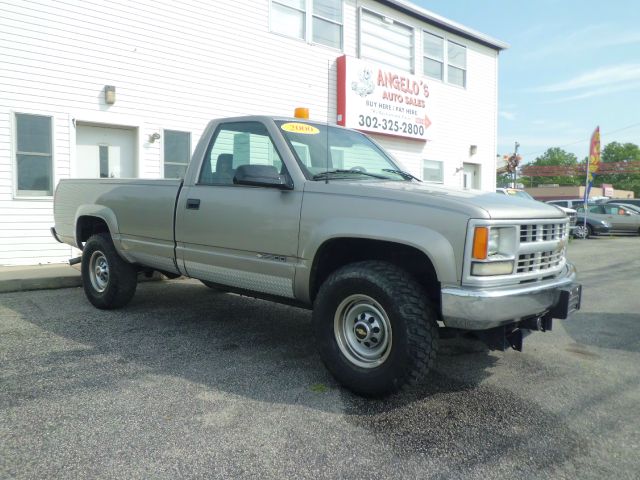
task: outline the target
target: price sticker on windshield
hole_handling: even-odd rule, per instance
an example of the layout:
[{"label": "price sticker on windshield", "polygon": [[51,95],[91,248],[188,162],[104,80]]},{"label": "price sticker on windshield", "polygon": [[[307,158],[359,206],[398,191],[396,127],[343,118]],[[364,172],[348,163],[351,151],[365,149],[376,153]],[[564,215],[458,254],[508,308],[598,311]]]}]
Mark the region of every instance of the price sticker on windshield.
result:
[{"label": "price sticker on windshield", "polygon": [[308,135],[315,135],[320,133],[319,129],[311,125],[306,124],[302,123],[286,123],[281,125],[281,129],[288,132],[301,134]]}]

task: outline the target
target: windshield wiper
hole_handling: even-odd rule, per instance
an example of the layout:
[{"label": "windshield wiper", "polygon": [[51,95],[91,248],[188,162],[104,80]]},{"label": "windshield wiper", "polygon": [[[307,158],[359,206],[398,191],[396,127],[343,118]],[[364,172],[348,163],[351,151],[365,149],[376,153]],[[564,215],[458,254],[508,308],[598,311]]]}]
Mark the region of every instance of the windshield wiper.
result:
[{"label": "windshield wiper", "polygon": [[405,171],[397,169],[383,169],[382,171],[393,173],[397,174],[408,180],[412,179],[417,181],[422,182],[420,179]]},{"label": "windshield wiper", "polygon": [[340,175],[341,174],[348,174],[363,175],[379,179],[389,180],[389,177],[384,176],[358,170],[336,169],[332,169],[315,174],[312,178],[315,180],[328,177],[327,176],[336,174]]}]

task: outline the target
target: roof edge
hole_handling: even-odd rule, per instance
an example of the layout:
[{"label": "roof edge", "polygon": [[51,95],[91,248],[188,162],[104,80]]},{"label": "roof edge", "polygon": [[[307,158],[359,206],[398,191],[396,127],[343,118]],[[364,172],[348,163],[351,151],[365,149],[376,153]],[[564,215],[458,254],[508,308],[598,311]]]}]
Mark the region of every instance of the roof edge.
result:
[{"label": "roof edge", "polygon": [[507,49],[511,46],[507,43],[448,19],[405,0],[376,0],[380,3],[413,17],[427,22],[445,30],[499,51]]}]

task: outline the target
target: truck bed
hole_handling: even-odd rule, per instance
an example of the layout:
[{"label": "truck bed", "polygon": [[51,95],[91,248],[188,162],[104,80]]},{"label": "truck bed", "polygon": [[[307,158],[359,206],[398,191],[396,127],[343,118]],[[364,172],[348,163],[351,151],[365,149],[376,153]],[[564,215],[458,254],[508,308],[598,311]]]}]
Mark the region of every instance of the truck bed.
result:
[{"label": "truck bed", "polygon": [[176,200],[182,180],[146,179],[61,179],[55,194],[54,211],[56,230],[61,240],[79,247],[75,241],[77,221],[84,215],[92,215],[99,213],[106,221],[117,249],[128,260],[159,268],[173,267],[174,263],[174,212]]}]

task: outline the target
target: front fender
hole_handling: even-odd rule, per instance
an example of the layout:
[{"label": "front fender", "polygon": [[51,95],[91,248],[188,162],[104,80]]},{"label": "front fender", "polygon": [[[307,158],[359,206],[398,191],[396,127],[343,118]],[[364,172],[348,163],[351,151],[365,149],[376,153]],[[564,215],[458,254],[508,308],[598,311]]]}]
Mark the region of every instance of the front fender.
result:
[{"label": "front fender", "polygon": [[301,238],[299,255],[303,261],[301,267],[296,273],[296,293],[298,298],[307,298],[309,294],[311,268],[315,257],[320,248],[325,242],[339,238],[363,238],[398,243],[412,247],[424,253],[430,260],[434,268],[439,281],[444,284],[454,284],[459,283],[454,250],[450,242],[440,233],[427,227],[397,222],[371,219],[340,217],[342,218],[330,218],[314,227]]}]

